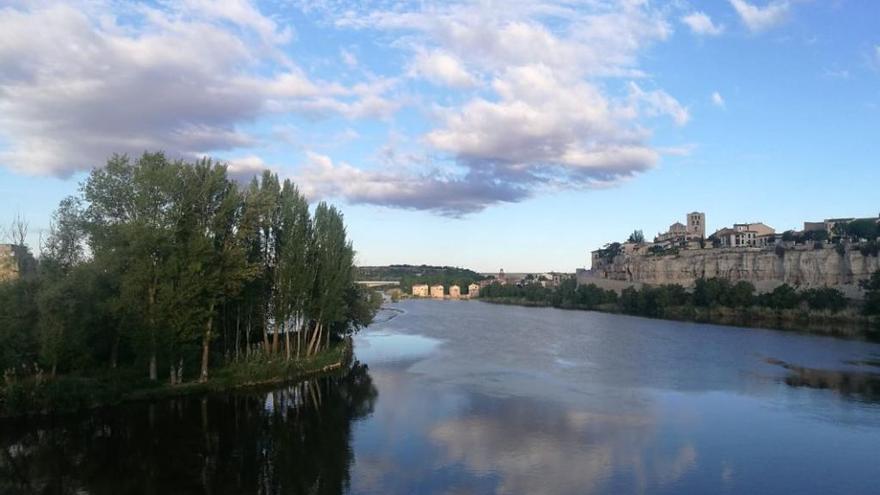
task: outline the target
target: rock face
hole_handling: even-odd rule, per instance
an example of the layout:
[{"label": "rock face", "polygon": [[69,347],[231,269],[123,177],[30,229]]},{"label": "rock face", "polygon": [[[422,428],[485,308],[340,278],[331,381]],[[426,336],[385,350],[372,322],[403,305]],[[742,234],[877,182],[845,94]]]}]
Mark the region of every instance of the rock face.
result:
[{"label": "rock face", "polygon": [[803,288],[828,286],[840,288],[851,297],[857,297],[859,293],[859,282],[866,279],[880,267],[877,257],[862,255],[858,250],[851,250],[842,255],[834,249],[802,250],[789,249],[780,254],[771,250],[751,248],[684,250],[675,255],[620,254],[609,263],[602,263],[591,270],[591,277],[655,285],[666,284],[678,284],[688,287],[693,286],[697,279],[717,277],[737,281],[741,280],[751,282],[760,290],[769,290],[784,283]]}]

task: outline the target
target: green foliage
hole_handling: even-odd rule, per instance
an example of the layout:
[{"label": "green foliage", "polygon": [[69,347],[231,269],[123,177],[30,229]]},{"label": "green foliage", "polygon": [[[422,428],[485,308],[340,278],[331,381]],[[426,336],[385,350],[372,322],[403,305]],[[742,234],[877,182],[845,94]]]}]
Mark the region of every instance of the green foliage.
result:
[{"label": "green foliage", "polygon": [[622,248],[621,244],[617,242],[614,242],[607,245],[601,249],[597,251],[597,256],[602,260],[606,262],[610,262],[617,256],[622,252]]},{"label": "green foliage", "polygon": [[759,299],[760,304],[769,308],[777,310],[790,309],[796,308],[799,304],[801,299],[800,296],[794,288],[787,284],[782,284],[769,293],[763,294]]},{"label": "green foliage", "polygon": [[429,285],[440,284],[445,286],[458,285],[461,289],[463,294],[467,292],[469,285],[486,279],[487,277],[468,269],[447,266],[413,265],[391,265],[387,266],[365,266],[357,267],[355,271],[356,280],[381,281],[398,281],[400,289],[405,293],[411,293],[412,285],[425,284]]},{"label": "green foliage", "polygon": [[806,290],[801,293],[801,298],[806,301],[811,310],[827,310],[836,313],[844,309],[848,306],[848,302],[845,296],[840,290],[832,288],[815,288]]},{"label": "green foliage", "polygon": [[870,315],[880,315],[880,269],[879,271],[874,272],[869,280],[862,284],[862,286],[865,291],[864,313]]},{"label": "green foliage", "polygon": [[[82,185],[80,196],[63,199],[58,207],[35,275],[0,285],[0,368],[13,378],[10,387],[46,370],[47,384],[61,379],[54,374],[90,375],[120,368],[149,370],[149,378],[155,380],[159,369],[169,370],[171,384],[199,367],[203,379],[211,362],[241,358],[252,353],[257,343],[285,334],[287,355],[291,355],[290,333],[305,339],[323,325],[327,329],[308,352],[314,353],[342,335],[369,323],[382,301],[353,285],[353,252],[340,211],[322,202],[311,216],[307,201],[293,184],[267,172],[243,190],[227,177],[226,166],[203,159],[195,162],[170,161],[162,153],[147,153],[135,160],[119,155],[110,158],[105,167],[95,169]],[[263,352],[278,352],[277,346],[263,346]]]},{"label": "green foliage", "polygon": [[864,256],[870,256],[877,257],[880,252],[880,243],[876,240],[871,240],[866,242],[862,242],[859,246],[860,253]]},{"label": "green foliage", "polygon": [[645,238],[644,234],[642,230],[636,230],[629,235],[628,242],[634,243],[641,244],[645,242]]},{"label": "green foliage", "polygon": [[876,239],[880,233],[880,227],[878,227],[877,219],[857,219],[846,224],[845,229],[845,234],[849,237],[855,240],[861,239],[872,240]]}]

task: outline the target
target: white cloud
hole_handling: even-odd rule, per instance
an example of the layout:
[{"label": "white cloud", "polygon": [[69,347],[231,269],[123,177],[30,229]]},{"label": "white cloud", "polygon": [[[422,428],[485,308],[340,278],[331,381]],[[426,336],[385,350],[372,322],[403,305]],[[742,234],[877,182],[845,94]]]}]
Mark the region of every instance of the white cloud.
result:
[{"label": "white cloud", "polygon": [[254,155],[249,155],[226,160],[225,162],[227,166],[227,172],[229,176],[243,183],[247,183],[255,176],[260,174],[265,170],[276,170],[268,165],[267,165],[261,157]]},{"label": "white cloud", "polygon": [[[242,130],[242,126],[272,112],[294,112],[311,116],[341,115],[352,118],[388,116],[399,105],[386,96],[394,82],[381,79],[351,86],[313,80],[283,55],[282,46],[292,38],[292,32],[264,16],[245,1],[221,3],[193,1],[157,8],[135,5],[126,11],[91,13],[86,6],[63,4],[28,9],[0,8],[0,135],[10,146],[0,152],[0,165],[25,173],[63,175],[101,165],[110,153],[163,149],[171,155],[190,156],[252,146],[260,139]],[[275,70],[266,71],[267,55]]]},{"label": "white cloud", "polygon": [[340,51],[340,56],[342,60],[345,65],[351,68],[358,66],[358,60],[355,54],[348,50],[344,49]]},{"label": "white cloud", "polygon": [[716,106],[720,108],[725,108],[726,104],[725,100],[724,99],[718,91],[712,93],[711,98],[711,102]]},{"label": "white cloud", "polygon": [[689,27],[693,33],[700,35],[716,36],[722,34],[724,30],[724,26],[714,24],[710,16],[702,12],[698,11],[682,17],[681,21]]},{"label": "white cloud", "polygon": [[427,51],[422,50],[417,54],[410,68],[410,74],[414,76],[421,76],[437,84],[461,88],[472,87],[478,83],[477,79],[465,69],[461,62],[454,56],[439,50]]},{"label": "white cloud", "polygon": [[[374,170],[312,153],[297,177],[313,196],[336,196],[352,202],[431,210],[452,216],[472,212],[500,202],[517,201],[550,190],[607,186],[654,167],[664,150],[651,145],[651,125],[664,125],[665,117],[682,126],[691,118],[688,109],[661,88],[647,88],[639,61],[646,48],[670,37],[669,12],[640,0],[591,0],[578,6],[567,0],[487,2],[443,2],[395,3],[383,10],[367,4],[306,3],[307,16],[326,16],[336,29],[380,36],[391,64],[402,54],[405,61],[379,75],[373,74],[348,50],[331,51],[330,59],[302,65],[288,55],[297,33],[244,0],[221,3],[192,0],[148,5],[113,2],[112,9],[93,13],[85,4],[0,9],[0,138],[11,146],[0,150],[0,164],[23,172],[62,175],[100,165],[110,153],[160,149],[177,156],[219,154],[242,157],[230,161],[230,174],[245,177],[266,167],[259,153],[277,127],[274,116],[365,118],[390,120],[401,105],[428,100],[409,93],[412,75],[444,86],[440,104],[424,104],[425,130],[406,138],[413,148],[378,150],[386,159]],[[330,153],[320,142],[335,140],[339,125],[314,138],[272,142]],[[303,67],[331,67],[333,62],[350,67],[339,81],[319,79]],[[402,166],[397,157],[420,157]]]},{"label": "white cloud", "polygon": [[303,193],[311,200],[329,197],[341,197],[354,204],[372,204],[407,209],[427,210],[449,216],[457,216],[478,211],[494,203],[522,201],[529,194],[516,184],[494,181],[491,176],[468,175],[463,177],[449,177],[437,171],[429,171],[421,175],[403,171],[376,171],[360,169],[345,163],[335,164],[329,156],[309,152],[307,162],[293,178],[297,183],[301,184]]},{"label": "white cloud", "polygon": [[[429,112],[436,116],[435,127],[422,136],[423,143],[436,159],[450,158],[454,166],[441,173],[432,168],[405,171],[391,167],[359,175],[356,168],[342,164],[312,168],[302,179],[322,184],[313,191],[334,194],[359,202],[431,209],[450,215],[479,210],[498,201],[515,201],[553,189],[608,186],[655,166],[661,153],[647,143],[651,133],[640,121],[646,117],[669,116],[677,126],[689,121],[689,112],[674,97],[659,89],[647,91],[625,81],[644,76],[638,66],[639,54],[654,42],[665,40],[672,31],[663,13],[640,1],[598,1],[576,6],[566,1],[525,2],[516,1],[498,5],[471,2],[400,4],[380,11],[348,5],[324,14],[341,28],[379,31],[384,36],[399,35],[397,46],[413,48],[409,74],[422,76],[438,84],[470,90],[480,79],[491,82],[482,92],[457,95],[448,106],[433,106]],[[621,85],[629,91],[621,98],[607,88]],[[360,181],[371,187],[351,185]]]},{"label": "white cloud", "polygon": [[644,91],[634,82],[629,82],[630,100],[636,107],[641,108],[643,113],[652,117],[662,115],[666,115],[673,119],[676,124],[680,126],[687,124],[690,119],[690,115],[688,109],[682,105],[674,98],[663,90]]},{"label": "white cloud", "polygon": [[760,7],[749,3],[744,0],[728,0],[748,29],[754,32],[764,31],[777,25],[784,21],[789,13],[790,5],[788,1],[782,1],[778,0],[770,2],[765,7]]}]

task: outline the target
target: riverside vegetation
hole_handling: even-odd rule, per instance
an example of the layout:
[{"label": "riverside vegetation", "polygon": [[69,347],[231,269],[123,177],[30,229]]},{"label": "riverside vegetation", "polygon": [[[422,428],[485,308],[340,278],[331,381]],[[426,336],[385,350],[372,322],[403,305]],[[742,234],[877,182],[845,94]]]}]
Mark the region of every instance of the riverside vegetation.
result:
[{"label": "riverside vegetation", "polygon": [[[135,160],[116,155],[84,181],[78,195],[60,202],[34,272],[0,285],[0,367],[4,374],[0,397],[0,414],[80,408],[127,399],[209,389],[295,376],[324,368],[343,359],[345,335],[370,323],[382,298],[357,286],[353,281],[353,248],[347,237],[342,214],[334,207],[320,202],[311,214],[307,201],[294,184],[267,171],[243,188],[229,178],[225,166],[204,159],[193,163],[169,160],[161,153],[147,153]],[[167,370],[167,379],[160,380],[160,370]]]},{"label": "riverside vegetation", "polygon": [[626,288],[620,293],[600,288],[593,284],[578,286],[574,279],[565,280],[557,288],[543,287],[538,284],[514,285],[493,284],[481,289],[480,298],[488,302],[602,311],[658,318],[738,325],[751,325],[787,329],[801,329],[818,332],[880,339],[880,270],[864,283],[865,299],[861,304],[848,300],[841,291],[833,288],[815,288],[803,290],[784,284],[768,293],[758,294],[751,283],[743,281],[734,283],[722,278],[699,279],[691,291],[678,284]]}]

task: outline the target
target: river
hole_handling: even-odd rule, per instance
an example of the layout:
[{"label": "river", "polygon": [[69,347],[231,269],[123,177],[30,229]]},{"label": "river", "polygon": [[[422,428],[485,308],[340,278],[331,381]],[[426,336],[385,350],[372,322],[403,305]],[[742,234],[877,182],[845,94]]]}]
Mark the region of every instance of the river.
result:
[{"label": "river", "polygon": [[356,364],[339,376],[262,390],[133,404],[53,420],[4,423],[0,429],[0,493],[263,493],[442,494],[731,493],[880,494],[880,345],[778,331],[655,320],[601,313],[494,305],[477,302],[412,300],[393,304],[355,338]]}]

